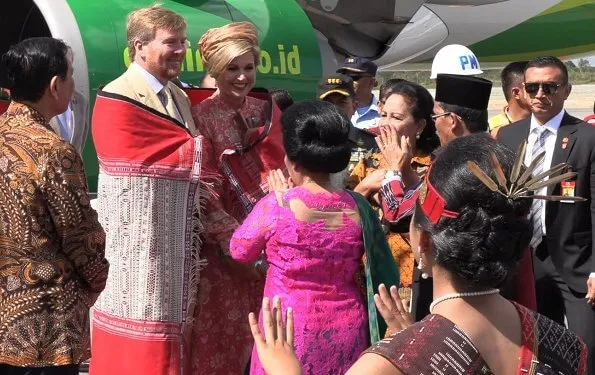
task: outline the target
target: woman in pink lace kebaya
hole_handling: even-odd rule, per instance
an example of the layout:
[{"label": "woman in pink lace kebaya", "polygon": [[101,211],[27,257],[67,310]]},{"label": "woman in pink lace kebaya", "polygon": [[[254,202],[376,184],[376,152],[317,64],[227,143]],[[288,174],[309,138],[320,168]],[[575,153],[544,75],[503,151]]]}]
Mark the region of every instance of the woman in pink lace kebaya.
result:
[{"label": "woman in pink lace kebaya", "polygon": [[[287,156],[285,160],[294,187],[287,190],[287,184],[280,189],[284,179],[279,171],[269,178],[271,187],[276,189],[261,200],[233,235],[230,246],[231,256],[241,262],[253,262],[264,250],[269,265],[264,292],[265,296],[279,295],[284,305],[293,307],[295,314],[295,349],[306,374],[342,374],[355,362],[362,351],[369,345],[367,314],[360,281],[361,260],[364,253],[361,223],[356,203],[348,191],[332,188],[328,175],[346,168],[351,152],[348,143],[349,121],[334,105],[319,101],[306,101],[289,107],[281,119]],[[251,365],[251,374],[265,374],[254,350]]]}]

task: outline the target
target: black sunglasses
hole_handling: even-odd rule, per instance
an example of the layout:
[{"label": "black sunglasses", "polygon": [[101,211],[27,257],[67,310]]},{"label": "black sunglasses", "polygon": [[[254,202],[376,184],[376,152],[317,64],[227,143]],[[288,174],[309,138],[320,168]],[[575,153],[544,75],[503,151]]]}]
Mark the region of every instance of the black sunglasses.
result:
[{"label": "black sunglasses", "polygon": [[353,74],[355,75],[349,75],[351,79],[355,82],[359,81],[361,78],[370,77],[374,77],[371,75],[357,75]]},{"label": "black sunglasses", "polygon": [[558,88],[564,85],[559,83],[553,82],[539,82],[535,83],[524,83],[524,88],[527,93],[533,95],[538,93],[540,88],[543,90],[544,94],[549,95],[555,94],[557,92]]}]

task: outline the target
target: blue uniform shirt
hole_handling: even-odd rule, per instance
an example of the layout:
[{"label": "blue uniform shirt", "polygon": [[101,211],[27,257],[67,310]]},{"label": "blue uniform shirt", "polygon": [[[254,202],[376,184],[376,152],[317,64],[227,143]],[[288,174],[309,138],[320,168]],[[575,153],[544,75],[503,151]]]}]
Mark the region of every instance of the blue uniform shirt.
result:
[{"label": "blue uniform shirt", "polygon": [[354,126],[361,129],[366,129],[373,128],[377,126],[378,119],[380,116],[377,105],[377,100],[376,96],[373,96],[372,103],[368,106],[362,107],[358,107],[351,120]]}]

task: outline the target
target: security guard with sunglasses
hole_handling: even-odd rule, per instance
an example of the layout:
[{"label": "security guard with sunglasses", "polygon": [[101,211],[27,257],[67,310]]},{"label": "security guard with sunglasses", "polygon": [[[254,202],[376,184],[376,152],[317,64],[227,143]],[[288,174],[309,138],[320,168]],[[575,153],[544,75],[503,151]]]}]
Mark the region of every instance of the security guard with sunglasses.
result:
[{"label": "security guard with sunglasses", "polygon": [[355,99],[358,106],[352,118],[352,122],[355,127],[362,129],[372,128],[377,126],[377,119],[380,117],[377,105],[378,100],[372,92],[376,84],[377,65],[371,61],[358,57],[348,57],[337,71],[337,73],[345,74],[352,78],[354,83],[355,95]]},{"label": "security guard with sunglasses", "polygon": [[533,254],[537,303],[537,311],[562,325],[567,321],[568,328],[580,336],[587,346],[588,352],[587,374],[595,374],[595,257],[593,253],[593,227],[595,220],[595,127],[568,114],[564,109],[564,103],[571,91],[566,65],[555,57],[540,57],[528,63],[524,73],[524,88],[531,107],[532,117],[501,128],[496,138],[515,151],[521,143],[527,141],[524,164],[530,164],[537,156],[545,152],[543,160],[539,162],[537,171],[543,171],[561,163],[567,163],[577,175],[536,193],[540,195],[558,195],[587,198],[583,203],[572,200],[552,201],[534,201],[532,210],[533,232],[531,243]]}]

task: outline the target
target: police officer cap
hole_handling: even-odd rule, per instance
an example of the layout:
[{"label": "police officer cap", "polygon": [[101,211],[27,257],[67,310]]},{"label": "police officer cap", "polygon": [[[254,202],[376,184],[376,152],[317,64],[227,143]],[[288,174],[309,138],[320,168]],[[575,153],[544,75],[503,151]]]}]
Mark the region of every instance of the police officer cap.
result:
[{"label": "police officer cap", "polygon": [[369,60],[359,57],[349,57],[345,59],[343,64],[337,71],[338,73],[349,74],[364,74],[366,73],[372,76],[376,75],[378,67],[375,63]]},{"label": "police officer cap", "polygon": [[333,93],[338,93],[345,96],[350,97],[354,97],[355,95],[353,82],[352,78],[343,74],[336,74],[330,75],[322,78],[319,83],[317,92],[319,99],[323,100],[329,95]]},{"label": "police officer cap", "polygon": [[488,106],[492,85],[491,81],[477,77],[447,74],[438,74],[436,81],[436,89],[435,100],[446,104],[457,105],[463,107],[480,110],[486,110]]}]

